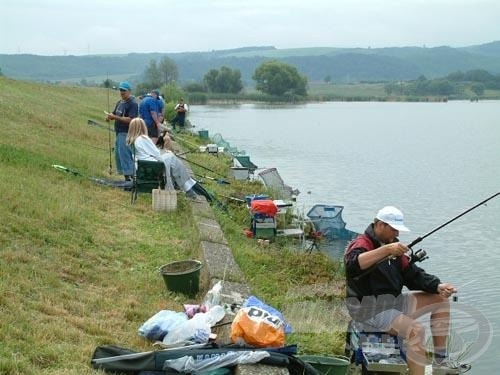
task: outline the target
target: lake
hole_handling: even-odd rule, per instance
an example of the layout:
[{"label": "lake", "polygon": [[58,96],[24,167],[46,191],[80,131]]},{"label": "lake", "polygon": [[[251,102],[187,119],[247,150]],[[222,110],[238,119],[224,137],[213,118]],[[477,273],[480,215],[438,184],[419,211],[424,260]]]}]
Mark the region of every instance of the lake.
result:
[{"label": "lake", "polygon": [[[317,203],[344,205],[343,217],[349,229],[362,232],[381,206],[393,205],[405,212],[405,223],[412,231],[399,237],[405,244],[426,234],[471,207],[500,191],[500,101],[471,102],[455,101],[446,103],[378,103],[338,102],[275,106],[254,104],[210,106],[191,106],[189,117],[196,130],[207,129],[210,136],[220,133],[232,146],[244,151],[259,168],[276,167],[286,184],[301,190],[296,205],[304,212]],[[423,240],[416,249],[423,247],[431,258],[420,264],[423,268],[458,287],[459,304],[477,309],[472,312],[480,322],[482,313],[493,328],[492,343],[481,349],[474,359],[471,374],[481,374],[497,370],[496,358],[500,344],[499,330],[500,322],[500,277],[495,263],[500,261],[500,197],[496,197]],[[484,322],[477,326],[477,337],[487,343],[491,337]],[[474,334],[470,324],[457,328],[469,336]]]}]

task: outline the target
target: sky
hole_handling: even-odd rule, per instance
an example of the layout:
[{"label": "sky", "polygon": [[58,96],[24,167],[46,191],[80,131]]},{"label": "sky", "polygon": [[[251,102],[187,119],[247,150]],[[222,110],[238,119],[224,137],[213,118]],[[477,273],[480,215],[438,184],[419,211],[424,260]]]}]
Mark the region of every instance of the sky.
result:
[{"label": "sky", "polygon": [[65,55],[118,54],[134,52],[160,52],[164,53],[219,50],[251,46],[273,46],[280,49],[314,47],[357,47],[446,46],[459,47],[486,43],[500,39],[500,0],[262,0],[27,0],[2,0],[0,7],[0,53],[9,54]]}]

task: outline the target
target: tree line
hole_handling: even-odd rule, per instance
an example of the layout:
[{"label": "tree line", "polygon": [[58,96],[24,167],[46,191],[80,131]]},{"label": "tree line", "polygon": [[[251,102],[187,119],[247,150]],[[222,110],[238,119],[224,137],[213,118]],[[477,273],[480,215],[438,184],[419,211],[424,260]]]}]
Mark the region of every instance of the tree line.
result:
[{"label": "tree line", "polygon": [[500,90],[500,75],[494,75],[485,70],[480,69],[476,69],[465,72],[459,71],[450,74],[442,78],[428,79],[424,76],[421,76],[415,80],[409,81],[392,82],[384,86],[384,88],[387,95],[424,96],[444,96],[463,95],[468,90],[478,97],[483,96],[485,89]]},{"label": "tree line", "polygon": [[[142,81],[136,85],[135,92],[141,94],[160,87],[169,100],[175,100],[180,97],[189,96],[190,100],[200,103],[207,102],[207,94],[214,98],[224,99],[224,95],[240,96],[244,87],[240,70],[223,66],[218,69],[210,69],[199,82],[188,82],[182,86],[178,85],[179,71],[174,61],[167,57],[163,57],[159,62],[152,59],[142,74]],[[481,69],[476,69],[464,72],[460,71],[454,72],[442,78],[428,79],[422,75],[415,80],[391,82],[384,86],[385,93],[389,96],[423,97],[438,96],[449,98],[470,96],[481,97],[487,89],[500,90],[500,75],[495,75]],[[252,77],[255,82],[255,89],[266,97],[247,95],[249,99],[276,101],[290,101],[303,100],[307,98],[307,78],[299,73],[296,67],[277,60],[270,60],[262,63],[256,68]],[[112,87],[118,84],[108,79],[104,82],[103,87]],[[325,82],[329,83],[332,77],[326,77]]]},{"label": "tree line", "polygon": [[[288,99],[307,96],[307,78],[299,73],[296,67],[277,60],[264,61],[258,66],[252,77],[256,84],[256,90],[270,96]],[[240,70],[231,68],[227,66],[223,66],[218,69],[210,69],[204,76],[201,82],[187,82],[181,90],[192,93],[233,94],[240,94],[244,87]],[[142,76],[142,82],[136,85],[135,93],[145,93],[155,88],[162,87],[171,88],[176,85],[179,76],[178,69],[174,61],[167,57],[163,57],[158,63],[153,59],[145,69]],[[105,81],[104,86],[109,86],[114,83]]]}]

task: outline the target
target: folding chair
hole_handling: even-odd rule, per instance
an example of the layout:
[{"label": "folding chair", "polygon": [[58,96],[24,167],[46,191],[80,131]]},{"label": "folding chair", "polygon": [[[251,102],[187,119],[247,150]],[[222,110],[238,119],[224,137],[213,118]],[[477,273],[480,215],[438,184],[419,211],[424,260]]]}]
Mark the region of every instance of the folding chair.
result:
[{"label": "folding chair", "polygon": [[137,160],[137,167],[134,172],[133,181],[131,203],[134,203],[137,198],[138,192],[142,192],[151,193],[153,189],[157,188],[164,189],[167,183],[167,179],[165,165],[163,162],[155,161]]}]

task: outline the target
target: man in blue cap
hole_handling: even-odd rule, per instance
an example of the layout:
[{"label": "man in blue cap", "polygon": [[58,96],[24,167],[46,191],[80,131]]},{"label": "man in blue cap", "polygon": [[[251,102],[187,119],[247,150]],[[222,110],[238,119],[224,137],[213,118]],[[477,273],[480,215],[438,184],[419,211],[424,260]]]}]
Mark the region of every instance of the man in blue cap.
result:
[{"label": "man in blue cap", "polygon": [[160,124],[163,123],[164,119],[164,110],[165,104],[164,100],[161,95],[159,90],[157,89],[153,90],[152,89],[151,94],[154,96],[152,97],[156,97],[158,106],[158,116]]},{"label": "man in blue cap", "polygon": [[144,121],[148,130],[148,135],[152,140],[155,145],[158,139],[160,124],[158,113],[159,108],[158,103],[157,96],[159,92],[154,90],[153,91],[145,95],[142,99],[139,106],[139,112],[140,116]]},{"label": "man in blue cap", "polygon": [[131,90],[132,88],[129,82],[124,81],[119,84],[119,88],[121,99],[117,102],[114,111],[106,116],[106,121],[115,120],[114,126],[116,135],[115,146],[115,156],[117,173],[124,176],[127,181],[132,179],[134,168],[134,164],[132,154],[130,149],[126,143],[126,139],[128,131],[129,124],[132,119],[138,116],[138,105],[134,96],[131,95]]}]

